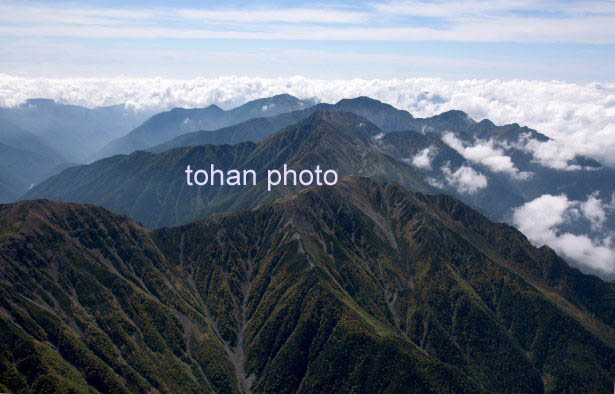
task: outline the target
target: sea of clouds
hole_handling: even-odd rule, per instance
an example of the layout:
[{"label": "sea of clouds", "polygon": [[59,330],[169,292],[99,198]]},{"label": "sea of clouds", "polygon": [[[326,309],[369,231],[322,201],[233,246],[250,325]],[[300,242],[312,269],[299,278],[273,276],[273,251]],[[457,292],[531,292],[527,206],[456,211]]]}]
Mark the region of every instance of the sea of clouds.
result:
[{"label": "sea of clouds", "polygon": [[286,93],[302,98],[315,98],[319,101],[333,103],[341,99],[365,95],[406,110],[418,117],[432,116],[451,109],[463,110],[476,120],[487,118],[498,124],[517,123],[531,127],[557,141],[534,147],[534,156],[546,163],[564,163],[579,154],[594,158],[606,165],[615,166],[615,83],[599,83],[579,84],[556,81],[500,80],[467,80],[453,81],[434,78],[420,78],[380,80],[353,79],[343,80],[318,80],[298,76],[285,78],[259,78],[241,77],[197,78],[189,80],[132,78],[125,77],[107,78],[27,78],[0,74],[0,106],[15,106],[32,97],[50,98],[60,102],[90,107],[126,103],[131,109],[164,110],[174,107],[203,107],[215,103],[226,109],[257,98]]}]

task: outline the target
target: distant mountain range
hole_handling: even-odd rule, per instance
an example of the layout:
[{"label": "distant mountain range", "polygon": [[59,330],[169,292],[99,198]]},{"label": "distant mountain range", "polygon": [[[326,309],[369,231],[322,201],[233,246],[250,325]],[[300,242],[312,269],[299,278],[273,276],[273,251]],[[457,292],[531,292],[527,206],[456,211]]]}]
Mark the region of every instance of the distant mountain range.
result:
[{"label": "distant mountain range", "polygon": [[66,168],[91,160],[93,153],[110,140],[125,134],[148,117],[148,112],[134,111],[122,105],[95,108],[91,109],[78,106],[61,104],[49,99],[28,99],[21,105],[11,108],[0,108],[0,203],[16,200],[34,185]]},{"label": "distant mountain range", "polygon": [[123,137],[113,140],[98,153],[98,157],[106,157],[118,154],[124,154],[143,149],[159,144],[185,133],[200,130],[214,130],[243,122],[251,118],[273,116],[310,107],[315,103],[309,100],[301,100],[287,94],[282,94],[273,97],[254,100],[231,110],[226,111],[215,105],[211,105],[205,108],[186,109],[182,108],[175,108],[167,112],[160,113],[152,117]]},{"label": "distant mountain range", "polygon": [[[590,193],[598,193],[605,198],[615,193],[615,183],[608,181],[615,177],[615,171],[587,158],[577,157],[569,163],[579,169],[567,170],[552,168],[537,161],[527,146],[548,142],[549,138],[534,130],[514,124],[497,126],[487,119],[477,122],[461,111],[450,111],[428,118],[415,118],[407,112],[365,96],[354,99],[345,99],[335,104],[319,104],[306,108],[267,117],[254,118],[214,131],[201,130],[185,133],[160,144],[149,147],[148,151],[159,154],[175,148],[206,145],[237,144],[250,141],[257,142],[318,112],[327,111],[344,111],[361,116],[380,129],[369,141],[362,141],[372,150],[376,150],[417,169],[424,175],[424,183],[430,183],[433,189],[454,195],[494,219],[510,221],[513,209],[546,193],[557,194],[565,193],[570,199],[585,200]],[[180,121],[186,113],[200,114],[200,123],[231,122],[259,113],[257,109],[275,102],[274,108],[284,109],[307,106],[304,102],[287,95],[283,95],[249,103],[234,110],[224,111],[215,108],[190,110],[177,109],[154,116],[126,137],[131,140],[137,134],[142,141],[156,141],[173,130],[176,135],[181,132]],[[73,170],[65,175],[68,180],[77,171],[91,182],[91,189],[78,182],[71,187],[72,181],[51,180],[27,194],[26,198],[41,197],[66,199],[70,201],[97,203],[124,213],[132,212],[149,203],[135,197],[144,193],[136,190],[134,195],[125,195],[123,204],[108,204],[104,197],[94,197],[94,190],[100,190],[107,180],[96,181],[101,166],[123,160],[117,157],[92,166]],[[177,222],[177,215],[172,214],[173,219],[158,220],[144,219],[144,215],[132,216],[150,225],[169,225]],[[579,222],[570,229],[579,232],[589,227],[589,223]],[[149,161],[154,157],[140,153],[133,155]],[[467,182],[476,181],[476,185],[458,183],[464,175]],[[202,205],[189,203],[190,209],[202,209]],[[206,198],[199,200],[206,204],[218,199]],[[116,177],[114,166],[106,176]],[[396,179],[392,174],[383,174],[384,179]],[[151,216],[152,209],[144,208],[145,216]],[[615,228],[610,218],[605,229]],[[131,177],[137,174],[127,169],[126,176]],[[161,175],[150,172],[148,176],[154,179]],[[173,162],[173,154],[169,152],[165,157]],[[62,190],[52,186],[55,182],[63,186]],[[202,211],[217,212],[219,208],[213,208]],[[229,203],[224,206],[246,207]],[[179,168],[167,162],[166,167]],[[140,166],[133,166],[136,172]]]},{"label": "distant mountain range", "polygon": [[[43,137],[2,118],[1,113],[14,112],[26,117],[41,112],[54,124],[72,123],[82,114],[92,124],[105,109],[88,110],[41,100],[30,100],[19,108],[0,111],[0,125],[11,124],[0,136],[4,156],[0,158],[0,203],[25,198],[47,198],[99,204],[109,209],[127,214],[150,228],[184,223],[216,213],[248,208],[290,192],[293,188],[278,187],[273,193],[265,193],[263,183],[254,188],[185,187],[182,182],[183,170],[188,163],[196,168],[214,163],[221,169],[254,166],[262,181],[264,171],[281,165],[283,159],[298,167],[324,163],[346,175],[366,175],[382,180],[397,181],[412,190],[451,194],[494,220],[517,224],[514,214],[519,208],[545,196],[565,196],[571,207],[549,232],[551,238],[564,234],[580,235],[586,249],[566,255],[589,270],[612,255],[612,235],[615,229],[615,171],[591,159],[579,156],[554,164],[540,156],[553,148],[551,139],[535,130],[515,124],[498,126],[487,119],[476,121],[463,112],[454,110],[427,118],[415,118],[408,112],[367,97],[342,100],[334,104],[314,104],[314,100],[302,100],[285,94],[253,101],[227,111],[215,106],[199,109],[178,108],[155,115],[99,152],[125,151],[131,153],[106,157],[89,165],[75,167]],[[344,139],[310,130],[305,121],[315,114],[324,112],[353,114],[362,118],[350,121],[355,126],[343,129]],[[303,133],[288,134],[307,141],[279,138],[286,144],[271,145],[279,135],[303,122]],[[99,121],[98,127],[115,123],[127,108],[120,106],[106,109],[109,121]],[[364,138],[353,138],[363,133],[358,123],[364,123],[373,133]],[[345,115],[337,120],[327,119],[334,130]],[[595,202],[601,200],[586,213],[578,210]],[[603,271],[594,271],[607,278],[615,277]],[[48,178],[68,167],[73,167],[53,178]],[[532,242],[552,243],[533,237]],[[66,150],[80,149],[78,144]]]},{"label": "distant mountain range", "polygon": [[[89,165],[70,168],[32,188],[23,198],[30,199],[42,197],[59,200],[98,204],[114,211],[126,214],[150,228],[183,223],[219,212],[249,208],[294,190],[291,186],[281,186],[270,192],[266,189],[266,174],[269,169],[281,169],[284,164],[297,170],[312,169],[319,165],[324,169],[335,169],[340,178],[347,175],[360,175],[398,182],[413,190],[434,191],[420,172],[408,164],[395,160],[376,149],[375,139],[382,131],[363,118],[344,112],[315,112],[305,119],[257,143],[248,142],[235,145],[211,145],[173,149],[160,154],[138,151],[127,156],[120,155],[101,160]],[[210,163],[221,169],[254,169],[257,174],[258,186],[188,186],[184,172],[188,164],[193,168],[209,168]]]},{"label": "distant mountain range", "polygon": [[[494,223],[452,197],[409,192],[396,183],[383,184],[366,178],[347,178],[337,185],[297,191],[248,211],[219,215],[184,226],[149,231],[127,218],[94,206],[40,200],[0,205],[0,392],[80,392],[356,393],[407,392],[428,393],[611,393],[615,376],[615,285],[572,269],[548,247],[535,248],[514,227]],[[345,114],[340,118],[319,114],[307,119],[331,137],[328,154],[346,145],[333,144],[332,137],[358,142],[378,130],[366,125],[368,132],[351,137],[335,129],[356,118]],[[262,141],[271,147],[303,129],[299,126]],[[208,150],[264,149],[265,145],[249,143],[230,147],[201,147]]]},{"label": "distant mountain range", "polygon": [[[615,193],[615,183],[608,181],[615,177],[615,171],[591,159],[577,157],[569,164],[579,166],[578,170],[568,171],[549,167],[535,161],[532,154],[519,143],[546,142],[549,138],[534,130],[514,124],[498,126],[487,119],[477,122],[461,111],[450,111],[428,118],[415,118],[409,113],[368,97],[361,97],[354,99],[345,99],[335,104],[319,104],[305,109],[263,118],[256,118],[214,131],[205,130],[186,133],[161,144],[150,147],[148,151],[159,153],[178,147],[205,145],[235,144],[247,141],[258,141],[319,111],[347,111],[365,118],[381,129],[383,135],[378,147],[383,152],[399,160],[412,163],[413,158],[424,152],[425,158],[421,170],[443,191],[453,194],[497,220],[510,220],[511,209],[546,193],[565,193],[572,199],[582,200],[587,198],[588,193],[597,192],[607,197]],[[441,170],[448,164],[452,170],[464,166],[475,169],[488,178],[487,185],[474,193],[460,192],[458,185],[450,185],[447,181],[447,173]],[[446,143],[443,137],[449,132],[459,145],[470,149],[481,143],[501,156],[483,158],[483,162],[469,159]],[[508,156],[511,165],[503,170],[486,164],[491,159],[506,160]]]},{"label": "distant mountain range", "polygon": [[217,130],[201,130],[183,134],[157,145],[150,145],[146,150],[154,152],[161,152],[178,147],[211,144],[234,144],[247,141],[258,141],[285,127],[293,124],[319,111],[338,111],[349,112],[364,117],[386,132],[401,130],[421,129],[426,124],[432,123],[432,119],[415,119],[406,111],[396,109],[392,106],[367,97],[359,97],[355,99],[344,99],[335,104],[320,103],[306,108],[280,114],[276,116],[258,117]]},{"label": "distant mountain range", "polygon": [[[265,118],[256,118],[215,131],[200,131],[187,133],[147,150],[160,153],[176,147],[209,144],[234,144],[245,141],[257,141],[318,111],[347,111],[364,117],[382,130],[378,143],[373,147],[388,155],[418,168],[436,189],[456,196],[495,220],[502,220],[512,223],[513,210],[544,195],[564,195],[572,201],[586,201],[590,195],[600,197],[607,206],[615,206],[615,171],[591,159],[577,156],[554,167],[535,156],[535,152],[546,152],[552,149],[549,138],[535,130],[515,124],[498,126],[486,118],[477,122],[461,111],[450,111],[428,118],[415,118],[409,113],[368,97],[360,97],[353,99],[345,99],[335,104],[319,104],[306,109]],[[595,240],[609,239],[615,228],[615,215],[604,216],[604,222],[598,226],[585,219],[575,220],[565,224],[563,230],[578,234],[592,233]]]},{"label": "distant mountain range", "polygon": [[[147,111],[135,111],[124,105],[105,106],[91,109],[79,106],[62,104],[49,99],[28,99],[22,105],[12,108],[0,108],[0,120],[7,121],[36,136],[41,141],[55,152],[60,155],[65,162],[86,162],[91,160],[94,153],[111,140],[124,135],[141,123],[152,114]],[[42,154],[45,152],[36,152]]]},{"label": "distant mountain range", "polygon": [[62,170],[63,157],[52,148],[41,138],[5,120],[0,118],[0,202],[13,201],[26,192],[33,185]]}]

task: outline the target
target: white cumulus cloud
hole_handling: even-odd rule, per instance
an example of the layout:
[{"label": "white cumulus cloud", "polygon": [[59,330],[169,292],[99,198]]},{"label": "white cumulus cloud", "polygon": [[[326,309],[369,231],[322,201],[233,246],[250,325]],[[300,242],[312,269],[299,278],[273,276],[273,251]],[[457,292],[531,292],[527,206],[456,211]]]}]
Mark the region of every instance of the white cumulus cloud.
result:
[{"label": "white cumulus cloud", "polygon": [[477,191],[486,187],[488,183],[487,178],[481,173],[476,171],[471,167],[463,165],[456,170],[452,171],[449,164],[442,167],[442,171],[448,184],[454,187],[460,193],[475,194]]},{"label": "white cumulus cloud", "polygon": [[527,203],[516,209],[513,214],[513,223],[521,231],[536,245],[548,245],[560,254],[577,262],[605,273],[615,273],[615,246],[613,242],[613,234],[575,234],[559,230],[561,226],[579,220],[589,220],[593,230],[599,230],[606,219],[607,215],[604,209],[612,209],[606,204],[594,193],[590,195],[586,201],[569,200],[566,195],[554,195],[546,194]]},{"label": "white cumulus cloud", "polygon": [[533,139],[526,139],[525,145],[521,146],[522,149],[532,153],[533,159],[541,165],[555,169],[570,171],[583,169],[579,164],[571,164],[570,161],[574,159],[577,154],[576,150],[572,146],[568,146],[564,143],[557,140],[540,141]]},{"label": "white cumulus cloud", "polygon": [[605,209],[610,209],[610,207],[604,205],[602,201],[598,197],[598,193],[592,193],[585,202],[580,203],[580,208],[583,214],[591,223],[592,229],[596,231],[600,230],[603,226],[607,219],[607,215]]},{"label": "white cumulus cloud", "polygon": [[414,166],[425,169],[431,169],[431,163],[434,156],[437,150],[432,146],[423,149],[412,158],[411,162]]},{"label": "white cumulus cloud", "polygon": [[465,158],[473,162],[480,163],[490,168],[492,171],[505,173],[518,180],[524,180],[531,177],[531,173],[522,171],[516,168],[510,157],[504,154],[503,150],[494,146],[493,140],[484,141],[480,140],[475,142],[475,145],[467,146],[451,132],[443,133],[442,139],[445,143],[462,155]]}]

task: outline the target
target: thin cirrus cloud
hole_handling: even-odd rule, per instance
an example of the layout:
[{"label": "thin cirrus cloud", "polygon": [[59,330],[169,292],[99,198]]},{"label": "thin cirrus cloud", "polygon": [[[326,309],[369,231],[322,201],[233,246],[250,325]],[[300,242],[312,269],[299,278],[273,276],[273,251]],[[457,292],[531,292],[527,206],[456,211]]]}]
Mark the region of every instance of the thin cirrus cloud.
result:
[{"label": "thin cirrus cloud", "polygon": [[[80,6],[70,3],[57,6],[11,3],[0,6],[1,35],[31,37],[131,38],[214,39],[311,40],[425,41],[490,42],[563,42],[604,44],[615,43],[615,31],[612,27],[615,20],[615,4],[595,2],[585,4],[581,2],[572,3],[525,1],[520,2],[484,1],[457,2],[451,1],[425,2],[421,1],[364,3],[354,7],[328,6],[317,8],[308,6],[286,7],[279,6],[239,8],[117,8]],[[318,29],[313,28],[314,24],[320,25]]]},{"label": "thin cirrus cloud", "polygon": [[[303,98],[316,98],[320,101],[332,103],[345,98],[368,96],[408,111],[417,117],[428,117],[453,109],[463,110],[476,120],[487,118],[498,124],[518,123],[535,129],[554,140],[546,142],[537,142],[525,146],[541,164],[557,169],[580,170],[568,163],[576,154],[594,158],[603,164],[615,167],[615,84],[602,83],[576,84],[572,83],[517,80],[510,81],[492,80],[465,80],[453,81],[434,78],[384,79],[353,79],[323,80],[300,77],[269,78],[247,77],[196,78],[187,80],[156,78],[27,78],[0,74],[0,106],[15,106],[32,97],[46,97],[65,103],[81,105],[89,107],[125,103],[131,108],[159,111],[175,107],[191,108],[217,104],[227,108],[258,98],[287,93]],[[507,167],[511,174],[515,174],[515,167]]]},{"label": "thin cirrus cloud", "polygon": [[513,2],[506,0],[499,0],[487,1],[477,0],[461,1],[441,0],[429,1],[401,0],[379,3],[371,3],[372,7],[384,13],[399,15],[426,17],[435,17],[450,20],[462,20],[476,18],[483,18],[510,15],[517,15],[522,12],[531,12],[554,16],[566,17],[600,15],[615,15],[615,1],[573,1],[565,2],[550,0],[541,1],[527,0],[521,0]]},{"label": "thin cirrus cloud", "polygon": [[21,5],[17,3],[8,3],[0,6],[4,14],[1,19],[19,22],[76,23],[74,24],[88,23],[103,24],[159,22],[180,22],[193,21],[203,23],[231,22],[236,23],[266,23],[275,22],[298,23],[335,23],[355,24],[367,22],[371,18],[369,13],[329,7],[315,8],[300,7],[288,8],[264,8],[264,7],[245,9],[222,8],[208,9],[162,7],[158,8],[116,8],[61,6],[27,5]]},{"label": "thin cirrus cloud", "polygon": [[570,20],[550,21],[535,19],[514,18],[499,21],[471,23],[445,30],[425,27],[322,27],[316,30],[306,25],[291,26],[288,22],[277,25],[266,26],[253,30],[246,30],[244,26],[233,25],[232,30],[227,27],[217,28],[218,24],[208,24],[202,27],[174,27],[121,25],[117,22],[109,23],[102,23],[97,26],[82,24],[61,24],[45,23],[39,26],[26,25],[18,26],[0,25],[0,34],[4,36],[43,37],[109,38],[156,39],[164,38],[177,39],[247,39],[270,40],[310,40],[328,41],[333,40],[356,41],[425,41],[478,42],[482,43],[505,42],[555,43],[565,42],[574,43],[615,44],[615,33],[611,32],[615,18],[596,18],[590,21],[583,19],[579,21]]},{"label": "thin cirrus cloud", "polygon": [[539,3],[528,1],[519,1],[515,2],[505,1],[434,1],[430,2],[409,0],[407,1],[395,1],[380,3],[370,3],[374,8],[382,12],[390,14],[405,15],[427,17],[455,18],[471,16],[491,14],[501,12],[524,9],[542,7]]},{"label": "thin cirrus cloud", "polygon": [[244,10],[223,9],[217,10],[179,9],[176,13],[177,16],[189,20],[194,20],[206,23],[269,23],[273,22],[296,23],[317,23],[322,24],[326,23],[339,24],[355,24],[364,23],[369,21],[369,14],[362,12],[357,12],[328,9],[293,8],[289,9],[255,9],[248,12]]}]

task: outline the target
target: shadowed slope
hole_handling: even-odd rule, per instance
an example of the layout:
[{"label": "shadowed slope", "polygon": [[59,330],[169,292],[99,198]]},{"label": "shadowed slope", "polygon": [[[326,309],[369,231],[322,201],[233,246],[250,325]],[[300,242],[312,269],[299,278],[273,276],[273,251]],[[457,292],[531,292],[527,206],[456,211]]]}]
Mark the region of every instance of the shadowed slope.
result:
[{"label": "shadowed slope", "polygon": [[102,391],[158,391],[281,392],[442,392],[555,393],[564,391],[610,393],[615,357],[614,337],[613,285],[570,268],[548,248],[534,249],[521,233],[504,224],[495,224],[453,198],[408,192],[395,183],[382,184],[363,178],[348,178],[336,186],[305,189],[247,211],[221,215],[183,226],[149,232],[129,220],[96,207],[45,201],[25,202],[0,207],[1,310],[0,388],[69,386],[80,392],[88,385]]}]

